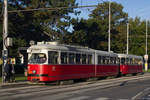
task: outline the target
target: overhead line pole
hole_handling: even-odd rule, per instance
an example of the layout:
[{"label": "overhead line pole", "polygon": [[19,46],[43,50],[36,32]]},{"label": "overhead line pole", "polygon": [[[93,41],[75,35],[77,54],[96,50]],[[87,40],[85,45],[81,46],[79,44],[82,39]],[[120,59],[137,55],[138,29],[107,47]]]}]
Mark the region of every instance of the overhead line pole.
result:
[{"label": "overhead line pole", "polygon": [[7,64],[8,54],[7,46],[5,45],[7,45],[6,42],[8,34],[8,16],[7,5],[8,1],[6,0],[4,0],[4,15],[3,28],[3,53],[2,51],[3,61],[2,74],[2,83],[5,83],[5,80],[3,80],[7,77],[6,76],[5,70],[4,70]]},{"label": "overhead line pole", "polygon": [[148,27],[148,21],[146,19],[146,56],[147,54],[147,39]]},{"label": "overhead line pole", "polygon": [[109,29],[108,42],[108,52],[110,52],[110,39],[111,27],[111,2],[109,2]]},{"label": "overhead line pole", "polygon": [[129,54],[128,53],[129,41],[128,39],[129,35],[129,23],[127,23],[127,52],[125,53]]},{"label": "overhead line pole", "polygon": [[145,71],[148,71],[148,60],[147,47],[147,39],[148,27],[148,20],[146,20],[146,39],[145,43],[146,41],[145,48],[146,46],[145,51],[145,57],[144,55],[145,61]]}]

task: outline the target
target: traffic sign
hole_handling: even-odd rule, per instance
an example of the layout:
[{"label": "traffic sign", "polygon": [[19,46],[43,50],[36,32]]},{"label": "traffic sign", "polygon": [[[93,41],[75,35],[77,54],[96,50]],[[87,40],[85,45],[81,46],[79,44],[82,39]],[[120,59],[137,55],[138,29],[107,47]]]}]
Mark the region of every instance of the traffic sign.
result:
[{"label": "traffic sign", "polygon": [[148,60],[148,55],[144,55],[144,59],[147,60]]}]

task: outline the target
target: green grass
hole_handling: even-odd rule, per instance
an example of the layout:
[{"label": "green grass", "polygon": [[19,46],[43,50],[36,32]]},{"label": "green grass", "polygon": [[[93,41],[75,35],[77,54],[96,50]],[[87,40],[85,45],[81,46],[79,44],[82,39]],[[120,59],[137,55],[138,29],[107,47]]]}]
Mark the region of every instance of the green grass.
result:
[{"label": "green grass", "polygon": [[[16,82],[21,81],[26,81],[27,79],[28,78],[23,75],[17,75],[16,74],[15,79]],[[2,77],[0,77],[0,84],[2,81]]]},{"label": "green grass", "polygon": [[[150,72],[150,70],[149,68],[147,72]],[[146,72],[144,68],[143,71],[144,72]]]}]

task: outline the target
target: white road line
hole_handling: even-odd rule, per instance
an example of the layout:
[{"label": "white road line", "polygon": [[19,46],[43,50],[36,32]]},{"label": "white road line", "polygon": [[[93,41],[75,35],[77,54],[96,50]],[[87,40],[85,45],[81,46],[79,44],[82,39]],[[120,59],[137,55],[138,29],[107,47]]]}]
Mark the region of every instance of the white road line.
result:
[{"label": "white road line", "polygon": [[77,97],[70,99],[67,100],[82,100],[87,99],[91,96],[79,96],[81,97]]},{"label": "white road line", "polygon": [[143,90],[145,91],[149,91],[150,89],[150,88],[146,88],[146,89]]},{"label": "white road line", "polygon": [[135,100],[136,98],[142,94],[144,93],[142,92],[139,93],[133,97],[132,96],[131,100]]},{"label": "white road line", "polygon": [[93,99],[96,100],[112,100],[110,98],[102,97],[100,98]]}]

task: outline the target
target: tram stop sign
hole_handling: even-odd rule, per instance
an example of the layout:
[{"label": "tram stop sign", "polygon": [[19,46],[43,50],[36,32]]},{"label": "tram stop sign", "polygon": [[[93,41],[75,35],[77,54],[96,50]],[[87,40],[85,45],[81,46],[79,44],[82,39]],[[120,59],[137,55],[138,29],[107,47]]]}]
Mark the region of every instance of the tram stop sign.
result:
[{"label": "tram stop sign", "polygon": [[148,60],[148,55],[144,55],[144,59],[147,60]]}]

